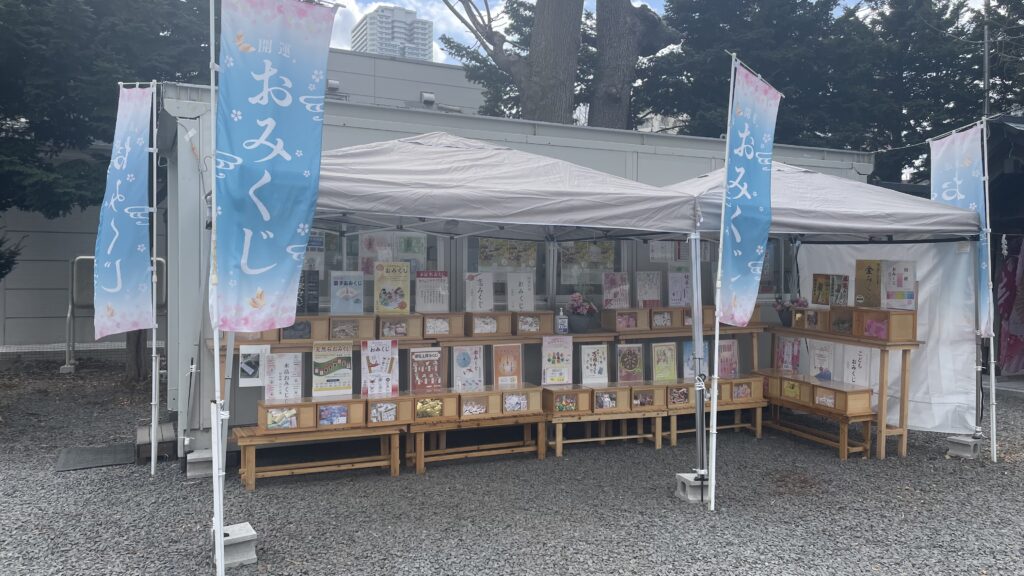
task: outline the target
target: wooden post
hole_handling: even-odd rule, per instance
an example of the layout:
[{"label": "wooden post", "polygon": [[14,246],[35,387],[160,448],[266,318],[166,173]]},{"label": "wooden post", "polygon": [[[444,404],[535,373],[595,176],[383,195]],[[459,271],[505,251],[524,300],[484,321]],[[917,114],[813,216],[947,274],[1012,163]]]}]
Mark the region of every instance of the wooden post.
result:
[{"label": "wooden post", "polygon": [[557,458],[561,458],[563,454],[563,423],[555,423],[555,455]]},{"label": "wooden post", "polygon": [[537,424],[537,443],[538,459],[543,461],[546,457],[547,449],[547,425],[546,421],[542,421]]},{"label": "wooden post", "polygon": [[639,444],[643,443],[644,439],[642,436],[644,432],[644,418],[636,418],[637,434],[637,443]]},{"label": "wooden post", "polygon": [[842,417],[839,421],[839,456],[841,461],[844,461],[848,459],[849,447],[848,439],[849,429],[849,423],[846,417]]},{"label": "wooden post", "polygon": [[669,415],[669,434],[670,446],[674,447],[677,446],[678,426],[678,415]]},{"label": "wooden post", "polygon": [[399,432],[395,432],[390,435],[390,472],[392,477],[397,477],[400,472],[400,457],[399,436]]},{"label": "wooden post", "polygon": [[763,416],[761,408],[754,408],[754,416],[755,438],[760,440],[762,437],[762,432]]},{"label": "wooden post", "polygon": [[244,486],[247,491],[253,491],[255,488],[255,459],[255,446],[245,446],[242,451],[245,469],[244,480]]},{"label": "wooden post", "polygon": [[887,424],[887,409],[888,395],[887,391],[889,367],[888,363],[889,359],[888,349],[880,349],[879,392],[877,423],[878,427],[877,450],[876,449],[878,459],[884,460],[886,455]]},{"label": "wooden post", "polygon": [[532,441],[532,424],[523,424],[524,445],[529,445]]},{"label": "wooden post", "polygon": [[903,458],[907,456],[908,450],[908,422],[909,400],[910,372],[910,356],[911,350],[903,349],[901,357],[901,387],[900,406],[899,425],[902,431],[898,451],[899,457]]},{"label": "wooden post", "polygon": [[424,453],[425,449],[424,440],[424,432],[415,432],[415,465],[416,473],[421,475],[425,473],[425,468]]},{"label": "wooden post", "polygon": [[662,419],[659,415],[653,418],[653,423],[652,430],[654,437],[655,450],[660,450],[662,446]]}]

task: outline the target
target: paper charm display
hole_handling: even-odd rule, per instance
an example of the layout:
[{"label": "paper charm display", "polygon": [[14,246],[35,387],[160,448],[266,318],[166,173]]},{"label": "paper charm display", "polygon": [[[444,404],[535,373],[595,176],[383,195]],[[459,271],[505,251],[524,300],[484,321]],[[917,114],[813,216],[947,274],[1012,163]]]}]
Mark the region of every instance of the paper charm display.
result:
[{"label": "paper charm display", "polygon": [[535,307],[535,274],[532,272],[508,272],[506,278],[507,309],[511,311],[533,311]]},{"label": "paper charm display", "polygon": [[738,340],[721,340],[719,343],[719,377],[727,379],[739,377],[738,343]]},{"label": "paper charm display", "polygon": [[595,345],[584,345],[580,347],[581,361],[581,383],[585,385],[601,384],[605,384],[609,382],[608,369],[608,349],[606,344],[599,344]]},{"label": "paper charm display", "polygon": [[668,305],[672,307],[690,307],[692,304],[691,291],[691,278],[690,273],[682,272],[670,272],[667,274],[668,280]]},{"label": "paper charm display", "polygon": [[312,396],[316,397],[352,394],[353,380],[353,359],[351,342],[318,341],[313,343],[312,352]]},{"label": "paper charm display", "polygon": [[393,396],[399,394],[399,369],[398,344],[396,340],[363,340],[361,344],[361,386],[362,394],[366,396]]},{"label": "paper charm display", "polygon": [[239,345],[239,387],[265,387],[268,375],[267,360],[272,348],[268,345]]},{"label": "paper charm display", "polygon": [[617,272],[604,272],[602,276],[602,309],[622,309],[630,307],[629,279],[627,273]]},{"label": "paper charm display", "polygon": [[408,262],[377,262],[374,266],[374,313],[384,315],[409,314],[411,310],[410,301],[410,266]]},{"label": "paper charm display", "polygon": [[542,342],[542,385],[572,384],[572,336],[544,336]]},{"label": "paper charm display", "polygon": [[498,388],[517,387],[522,384],[522,344],[514,344],[492,345],[493,385]]},{"label": "paper charm display", "polygon": [[643,344],[619,344],[616,349],[618,382],[640,382],[644,380],[644,369]]},{"label": "paper charm display", "polygon": [[481,273],[466,273],[464,277],[465,289],[466,312],[490,312],[494,311],[494,282],[493,273],[487,272]]},{"label": "paper charm display", "polygon": [[265,400],[289,400],[301,398],[302,394],[303,355],[299,353],[272,353],[267,356],[268,377],[265,388]]},{"label": "paper charm display", "polygon": [[416,271],[415,299],[416,312],[445,313],[449,311],[449,277],[447,271]]},{"label": "paper charm display", "polygon": [[443,349],[439,347],[432,347],[428,348],[413,348],[409,350],[410,367],[409,378],[411,391],[416,394],[423,393],[439,393],[445,390],[447,382],[447,374],[446,367],[443,361]]},{"label": "paper charm display", "polygon": [[660,342],[651,344],[651,352],[653,364],[653,379],[656,381],[675,381],[677,378],[677,347],[675,342]]},{"label": "paper charm display", "polygon": [[484,369],[483,346],[452,346],[453,378],[454,388],[458,391],[462,392],[479,391],[484,389],[485,381]]},{"label": "paper charm display", "polygon": [[330,290],[331,314],[338,315],[345,315],[362,314],[364,310],[364,278],[361,271],[346,272],[342,271],[331,271],[330,276]]},{"label": "paper charm display", "polygon": [[644,271],[642,272],[637,272],[637,297],[638,303],[642,308],[656,307],[661,305],[661,271]]}]

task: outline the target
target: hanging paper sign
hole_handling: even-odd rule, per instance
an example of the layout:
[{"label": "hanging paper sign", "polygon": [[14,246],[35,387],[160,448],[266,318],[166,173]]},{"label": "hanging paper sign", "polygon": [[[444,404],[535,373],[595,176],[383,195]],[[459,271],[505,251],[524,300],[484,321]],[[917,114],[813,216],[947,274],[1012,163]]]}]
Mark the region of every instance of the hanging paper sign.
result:
[{"label": "hanging paper sign", "polygon": [[990,284],[990,236],[987,222],[985,181],[986,171],[983,148],[984,128],[979,124],[971,128],[930,142],[931,158],[931,199],[957,207],[976,211],[979,215],[981,232],[979,245],[978,294],[977,304],[980,336],[993,337],[992,314],[992,290]]},{"label": "hanging paper sign", "polygon": [[296,295],[316,201],[320,166],[323,111],[327,56],[335,9],[293,0],[224,0],[222,6],[216,138],[218,147],[215,166],[217,225],[215,240],[218,324],[222,330],[251,332],[290,326],[294,323]]},{"label": "hanging paper sign", "polygon": [[152,295],[150,224],[150,210],[147,192],[149,183],[149,161],[148,152],[153,88],[122,88],[120,92],[111,160],[107,172],[106,188],[100,216],[95,248],[94,297],[95,312],[94,323],[95,339],[109,335],[154,327]]},{"label": "hanging paper sign", "polygon": [[723,198],[720,272],[721,292],[718,304],[721,323],[745,327],[750,320],[758,294],[771,221],[771,177],[774,131],[781,94],[734,59],[732,79],[733,96],[729,106],[729,126],[726,161],[726,189]]}]

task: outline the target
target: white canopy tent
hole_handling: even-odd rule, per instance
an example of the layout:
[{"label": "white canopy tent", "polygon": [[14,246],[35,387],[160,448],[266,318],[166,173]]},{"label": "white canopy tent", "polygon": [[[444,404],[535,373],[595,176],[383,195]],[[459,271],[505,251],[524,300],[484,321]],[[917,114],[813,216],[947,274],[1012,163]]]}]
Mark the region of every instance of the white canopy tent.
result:
[{"label": "white canopy tent", "polygon": [[[976,236],[980,227],[976,213],[861,182],[774,162],[772,170],[772,216],[771,233],[781,235],[801,235],[806,240],[840,240],[883,238],[894,240],[922,240],[940,238]],[[725,169],[719,169],[665,188],[697,198],[697,208],[702,220],[699,228],[703,234],[718,235],[725,178]]]},{"label": "white canopy tent", "polygon": [[[919,315],[918,336],[925,344],[912,355],[912,383],[910,393],[909,426],[913,429],[954,433],[974,432],[976,403],[975,304],[976,291],[973,280],[974,250],[965,249],[967,243],[955,240],[975,240],[980,226],[977,213],[864,183],[819,173],[775,162],[772,175],[772,235],[796,236],[802,243],[797,254],[800,294],[811,294],[812,273],[843,274],[853,279],[856,259],[911,260],[917,263]],[[706,237],[718,237],[725,169],[720,169],[666,188],[697,198],[701,234]],[[898,379],[894,376],[888,389],[892,401],[898,396]],[[867,374],[877,374],[878,360],[876,352]],[[898,415],[891,409],[888,418],[894,424]],[[878,391],[877,375],[871,384]],[[804,353],[801,362],[809,361]]]},{"label": "white canopy tent", "polygon": [[445,133],[431,133],[413,137],[328,151],[322,157],[318,217],[336,218],[348,221],[379,224],[455,236],[478,233],[493,237],[563,241],[595,238],[595,230],[608,239],[666,234],[686,234],[694,230],[695,198],[621,178],[574,164],[489,143],[462,138]]}]

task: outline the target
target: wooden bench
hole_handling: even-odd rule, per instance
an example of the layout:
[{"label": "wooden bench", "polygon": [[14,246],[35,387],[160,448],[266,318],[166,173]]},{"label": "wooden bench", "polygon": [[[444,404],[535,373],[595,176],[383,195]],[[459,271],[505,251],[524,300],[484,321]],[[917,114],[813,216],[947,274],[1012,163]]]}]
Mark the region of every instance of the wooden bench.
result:
[{"label": "wooden bench", "polygon": [[[663,436],[662,431],[662,418],[668,414],[665,409],[660,410],[623,412],[619,413],[601,413],[562,415],[549,415],[550,421],[554,427],[554,440],[548,443],[554,448],[556,457],[563,457],[563,445],[570,444],[596,442],[603,444],[610,440],[625,440],[636,439],[640,444],[645,440],[653,441],[656,449],[661,449]],[[564,439],[564,425],[584,422],[586,434],[585,438]],[[620,421],[622,425],[619,436],[606,436],[608,423]],[[627,434],[626,424],[631,420],[635,420],[637,424],[636,434]],[[599,433],[596,437],[591,434],[590,425],[593,421],[599,423]],[[648,419],[652,420],[651,433],[644,433],[644,421]]]},{"label": "wooden bench", "polygon": [[[233,435],[241,451],[240,477],[246,490],[255,490],[256,479],[366,468],[390,468],[391,476],[398,476],[400,464],[399,435],[406,430],[404,426],[383,427],[268,434],[262,434],[257,426],[233,428]],[[326,460],[269,466],[256,466],[256,448],[331,441],[376,438],[380,438],[380,454],[375,456]]]},{"label": "wooden bench", "polygon": [[[851,453],[861,453],[869,459],[872,428],[872,423],[878,415],[870,408],[871,389],[837,381],[820,381],[795,372],[771,369],[758,371],[767,379],[767,393],[771,408],[771,419],[766,426],[818,443],[838,449],[840,460],[846,460]],[[781,413],[782,408],[818,415],[838,422],[839,428],[838,436],[823,431],[782,420]],[[861,424],[863,433],[861,442],[850,442],[849,431],[850,424]]]},{"label": "wooden bench", "polygon": [[[547,446],[546,437],[546,418],[542,413],[528,416],[518,416],[409,425],[408,431],[411,437],[408,442],[406,458],[414,462],[417,475],[425,473],[426,463],[511,454],[535,452],[540,460],[545,459]],[[523,426],[523,440],[448,448],[446,444],[446,432],[510,426]],[[433,446],[426,447],[426,435],[435,433],[437,437]],[[532,439],[532,430],[535,425],[537,429],[537,440]]]}]

